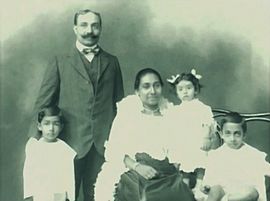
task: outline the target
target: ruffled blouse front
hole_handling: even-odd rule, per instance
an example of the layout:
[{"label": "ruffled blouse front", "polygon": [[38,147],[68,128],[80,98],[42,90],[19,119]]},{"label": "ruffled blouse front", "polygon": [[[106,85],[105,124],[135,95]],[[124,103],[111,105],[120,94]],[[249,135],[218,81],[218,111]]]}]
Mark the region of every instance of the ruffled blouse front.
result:
[{"label": "ruffled blouse front", "polygon": [[134,159],[136,153],[142,153],[144,152],[156,159],[162,160],[169,156],[170,159],[170,144],[168,124],[166,124],[166,119],[163,115],[162,109],[160,115],[151,115],[143,113],[143,108],[139,99],[137,96],[129,96],[120,103],[118,107],[118,112],[113,124],[109,140],[106,144],[105,159],[106,160],[99,175],[98,176],[96,186],[96,200],[112,200],[112,196],[114,191],[114,184],[118,182],[121,174],[128,170],[125,166],[123,160],[126,154]]}]

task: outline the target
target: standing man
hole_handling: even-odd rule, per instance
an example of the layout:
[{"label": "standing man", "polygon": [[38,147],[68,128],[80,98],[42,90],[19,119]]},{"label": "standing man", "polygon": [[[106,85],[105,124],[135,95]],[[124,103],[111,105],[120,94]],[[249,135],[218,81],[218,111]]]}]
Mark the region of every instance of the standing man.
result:
[{"label": "standing man", "polygon": [[[94,200],[94,186],[98,172],[99,172],[104,161],[104,143],[108,138],[112,122],[116,114],[116,103],[122,99],[124,94],[123,89],[122,75],[117,57],[110,54],[101,49],[98,44],[102,28],[101,15],[90,10],[81,10],[74,15],[74,31],[77,38],[76,44],[68,55],[59,57],[55,57],[46,72],[43,80],[35,106],[35,110],[54,105],[58,105],[63,111],[65,118],[65,128],[61,137],[65,141],[77,152],[77,156],[75,160],[75,169],[76,199],[78,199],[81,184],[82,185],[84,197],[84,201],[89,201]],[[33,130],[30,128],[30,135],[33,135]]]}]

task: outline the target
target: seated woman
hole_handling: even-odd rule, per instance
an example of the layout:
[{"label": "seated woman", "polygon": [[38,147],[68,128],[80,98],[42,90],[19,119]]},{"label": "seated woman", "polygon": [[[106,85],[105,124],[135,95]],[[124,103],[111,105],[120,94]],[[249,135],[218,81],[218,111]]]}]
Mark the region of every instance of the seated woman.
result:
[{"label": "seated woman", "polygon": [[103,166],[101,171],[98,175],[95,192],[97,201],[140,201],[144,200],[151,201],[179,201],[183,200],[188,201],[194,200],[193,194],[183,181],[176,165],[169,160],[170,156],[170,144],[174,143],[170,136],[169,123],[164,112],[169,104],[162,96],[162,91],[163,83],[160,74],[152,68],[146,68],[137,73],[134,86],[136,95],[129,96],[120,102],[117,115],[111,130],[110,138],[106,145],[105,157],[106,161]]}]

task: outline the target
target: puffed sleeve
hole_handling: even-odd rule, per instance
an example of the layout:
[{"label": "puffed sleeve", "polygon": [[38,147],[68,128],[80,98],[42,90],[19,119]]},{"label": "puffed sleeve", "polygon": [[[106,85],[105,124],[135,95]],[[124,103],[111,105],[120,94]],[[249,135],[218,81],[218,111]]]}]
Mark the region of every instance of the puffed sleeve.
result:
[{"label": "puffed sleeve", "polygon": [[263,160],[263,169],[264,175],[270,177],[270,163],[266,160],[267,154],[265,153],[264,152],[262,158],[263,158],[262,162]]},{"label": "puffed sleeve", "polygon": [[124,120],[125,120],[127,112],[122,106],[120,101],[117,114],[112,126],[110,135],[109,139],[105,144],[105,161],[97,178],[95,186],[95,199],[98,201],[114,201],[113,197],[115,189],[115,184],[119,182],[121,174],[125,172],[126,168],[123,161],[126,149],[125,148],[125,142],[127,138],[126,134],[125,124]]},{"label": "puffed sleeve", "polygon": [[210,106],[206,106],[204,110],[204,117],[203,115],[206,124],[211,125],[212,125],[214,121],[213,116],[214,116],[212,112],[212,110]]},{"label": "puffed sleeve", "polygon": [[37,140],[33,138],[30,138],[27,143],[26,145],[25,152],[26,156],[24,164],[23,173],[24,194],[24,198],[26,198],[32,196],[33,196],[34,192],[36,192],[36,187],[38,184],[38,178],[36,172],[36,162],[35,162],[38,156],[37,144]]}]

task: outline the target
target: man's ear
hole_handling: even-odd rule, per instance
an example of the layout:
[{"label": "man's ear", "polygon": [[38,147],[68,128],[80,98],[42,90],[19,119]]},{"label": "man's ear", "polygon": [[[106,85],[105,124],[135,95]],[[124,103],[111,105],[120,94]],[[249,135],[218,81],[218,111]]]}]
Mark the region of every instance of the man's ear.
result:
[{"label": "man's ear", "polygon": [[76,35],[77,33],[77,26],[73,26],[73,30]]}]

